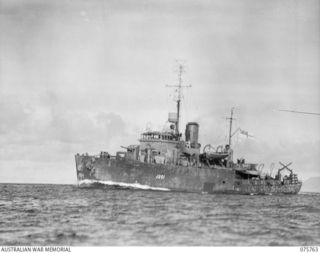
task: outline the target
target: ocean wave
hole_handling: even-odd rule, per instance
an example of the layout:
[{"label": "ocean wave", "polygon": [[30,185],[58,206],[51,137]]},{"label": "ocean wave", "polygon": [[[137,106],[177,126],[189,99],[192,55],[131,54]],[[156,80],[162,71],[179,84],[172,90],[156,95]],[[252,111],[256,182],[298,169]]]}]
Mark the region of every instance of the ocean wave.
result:
[{"label": "ocean wave", "polygon": [[170,189],[161,187],[153,187],[148,185],[144,185],[137,183],[127,183],[110,181],[94,180],[87,179],[79,181],[79,185],[82,186],[95,184],[99,184],[111,186],[118,186],[124,188],[130,188],[147,190],[166,191],[170,191]]},{"label": "ocean wave", "polygon": [[[1,199],[0,244],[7,245],[50,245],[83,246],[273,246],[307,246],[320,244],[319,225],[320,195],[310,195],[300,194],[291,196],[283,195],[269,197],[238,195],[185,194],[181,193],[169,194],[161,194],[157,191],[141,192],[132,188],[142,185],[88,180],[88,189],[83,190],[75,185],[40,185],[6,184],[7,192],[2,191],[4,184],[0,184]],[[132,186],[127,190],[118,190],[120,184],[125,187]],[[150,188],[150,186],[142,186],[143,189]]]}]

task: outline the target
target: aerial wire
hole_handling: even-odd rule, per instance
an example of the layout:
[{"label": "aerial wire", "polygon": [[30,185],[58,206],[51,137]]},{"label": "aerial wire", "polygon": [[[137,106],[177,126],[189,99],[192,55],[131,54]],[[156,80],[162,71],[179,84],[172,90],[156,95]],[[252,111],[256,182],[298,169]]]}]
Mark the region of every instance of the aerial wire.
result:
[{"label": "aerial wire", "polygon": [[309,112],[305,112],[299,111],[289,110],[279,109],[279,111],[281,111],[295,113],[305,114],[314,115],[320,116],[320,113]]}]

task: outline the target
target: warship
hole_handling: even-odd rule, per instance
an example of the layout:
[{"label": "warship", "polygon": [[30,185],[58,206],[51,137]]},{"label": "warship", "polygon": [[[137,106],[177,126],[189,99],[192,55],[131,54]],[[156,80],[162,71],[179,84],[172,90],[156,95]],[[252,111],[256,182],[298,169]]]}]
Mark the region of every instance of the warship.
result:
[{"label": "warship", "polygon": [[[195,122],[186,123],[184,137],[179,129],[181,104],[182,97],[181,92],[182,88],[191,86],[182,85],[182,66],[179,66],[178,85],[170,86],[177,89],[176,108],[176,113],[169,113],[168,120],[170,127],[162,131],[147,130],[140,135],[139,144],[126,146],[123,150],[113,155],[103,151],[98,155],[76,154],[75,157],[78,185],[87,187],[98,184],[111,185],[127,188],[135,188],[149,190],[208,193],[264,195],[283,194],[296,194],[300,191],[302,183],[289,167],[290,163],[286,165],[280,162],[281,166],[275,174],[262,173],[262,164],[248,163],[242,158],[233,161],[233,151],[231,146],[232,132],[233,110],[231,110],[229,130],[229,142],[225,146],[220,145],[215,148],[210,143],[201,148],[199,141],[199,124]],[[287,173],[283,173],[286,169]]]}]

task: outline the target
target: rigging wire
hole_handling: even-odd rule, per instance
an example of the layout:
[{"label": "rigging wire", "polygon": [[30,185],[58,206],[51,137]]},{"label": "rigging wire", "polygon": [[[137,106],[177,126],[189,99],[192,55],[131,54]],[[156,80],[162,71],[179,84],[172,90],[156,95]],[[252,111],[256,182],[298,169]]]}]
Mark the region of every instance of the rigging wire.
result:
[{"label": "rigging wire", "polygon": [[281,111],[295,113],[305,114],[314,115],[320,116],[320,113],[308,112],[297,111],[293,110],[289,110],[279,109],[279,111]]}]

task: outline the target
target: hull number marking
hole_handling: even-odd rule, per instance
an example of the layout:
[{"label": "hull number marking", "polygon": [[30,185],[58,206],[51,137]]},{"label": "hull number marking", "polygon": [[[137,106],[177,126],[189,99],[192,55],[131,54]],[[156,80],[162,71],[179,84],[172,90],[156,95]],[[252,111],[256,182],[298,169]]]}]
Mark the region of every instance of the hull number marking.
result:
[{"label": "hull number marking", "polygon": [[159,174],[156,176],[156,179],[160,179],[161,180],[165,179],[165,175]]}]

